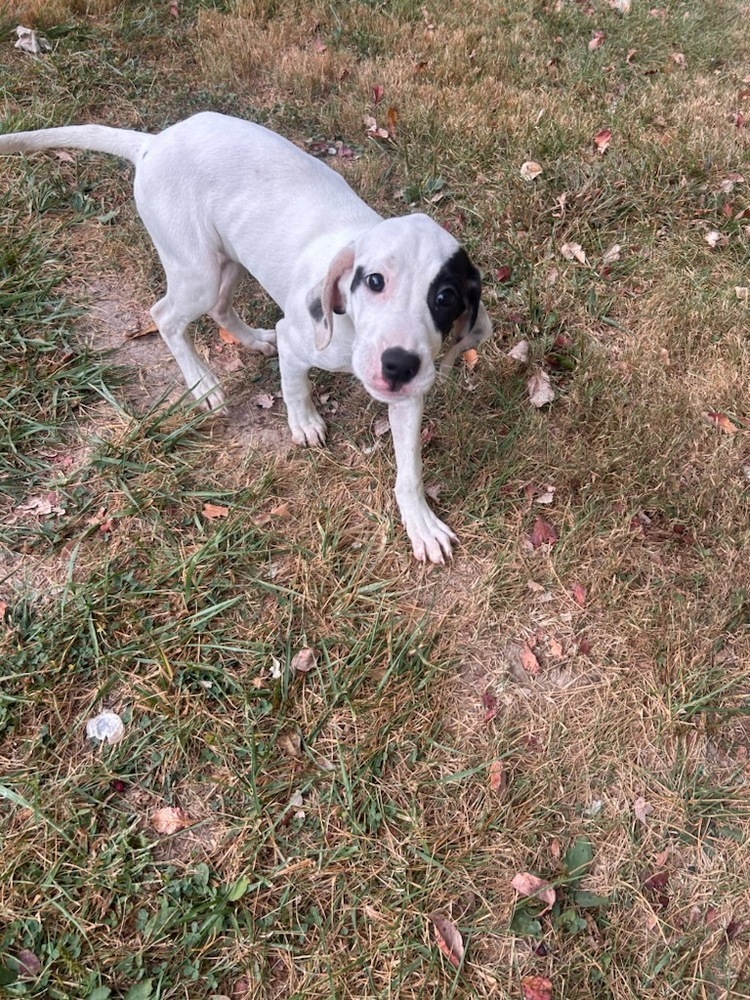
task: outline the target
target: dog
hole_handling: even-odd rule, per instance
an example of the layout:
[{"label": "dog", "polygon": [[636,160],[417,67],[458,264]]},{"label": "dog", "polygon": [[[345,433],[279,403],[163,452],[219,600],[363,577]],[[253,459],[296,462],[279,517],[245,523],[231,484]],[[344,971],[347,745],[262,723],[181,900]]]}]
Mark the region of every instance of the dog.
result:
[{"label": "dog", "polygon": [[[0,154],[66,147],[109,153],[129,160],[135,165],[134,194],[139,214],[158,252],[167,278],[167,291],[150,312],[195,398],[208,410],[225,411],[226,401],[216,378],[196,352],[187,327],[205,313],[247,347],[268,356],[278,351],[282,391],[292,437],[298,445],[323,446],[327,427],[312,401],[309,369],[353,372],[373,399],[387,404],[397,466],[395,496],[416,559],[444,564],[457,537],[432,511],[425,500],[421,455],[422,401],[436,378],[435,360],[444,344],[448,346],[440,369],[448,369],[460,354],[491,336],[491,322],[481,300],[481,275],[457,240],[429,217],[419,213],[384,219],[359,198],[339,174],[279,135],[255,123],[205,111],[154,134],[90,124],[0,135]],[[274,331],[251,328],[240,319],[232,305],[235,287],[248,271],[280,306],[283,314]]]}]

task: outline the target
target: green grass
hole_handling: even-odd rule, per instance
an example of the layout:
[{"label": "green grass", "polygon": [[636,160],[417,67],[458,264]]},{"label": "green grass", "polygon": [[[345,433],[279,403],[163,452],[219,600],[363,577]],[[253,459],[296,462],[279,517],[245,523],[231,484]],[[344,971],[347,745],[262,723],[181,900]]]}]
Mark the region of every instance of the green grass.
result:
[{"label": "green grass", "polygon": [[[440,488],[435,506],[463,541],[452,566],[440,571],[414,567],[392,503],[393,453],[373,428],[381,410],[346,378],[320,375],[317,392],[330,395],[330,448],[306,453],[289,447],[281,403],[245,428],[198,415],[159,375],[159,345],[138,372],[118,334],[159,296],[163,277],[133,209],[128,169],[115,159],[82,153],[71,164],[48,154],[0,161],[0,995],[71,1000],[348,999],[525,996],[524,976],[548,976],[558,999],[750,996],[747,955],[749,497],[747,302],[747,183],[721,184],[747,164],[746,34],[740,3],[669,2],[663,16],[636,2],[624,17],[602,2],[422,3],[181,2],[179,18],[165,4],[17,0],[0,27],[34,23],[54,44],[53,54],[34,60],[6,45],[1,55],[2,131],[92,120],[153,131],[205,107],[260,120],[296,141],[337,137],[362,155],[338,168],[385,215],[416,206],[450,227],[481,266],[496,334],[471,374],[461,367],[427,402],[426,483]],[[252,393],[278,391],[278,366],[244,357],[224,379],[245,418]],[[459,926],[467,952],[458,970],[437,949],[430,914],[438,912]],[[85,739],[85,722],[105,707],[122,714],[125,740],[107,747]],[[534,873],[556,887],[554,907],[518,895],[510,884],[519,871]],[[541,413],[528,405],[526,383],[536,368],[548,370],[558,398]],[[396,107],[397,135],[379,144],[366,137],[362,114],[384,118]],[[271,324],[275,309],[248,287],[241,311]],[[539,516],[560,534],[551,551],[528,542]],[[232,358],[203,323],[199,343],[220,364]],[[159,833],[159,810],[180,807],[185,828]],[[531,364],[520,365],[505,354],[520,338],[530,341]],[[517,661],[526,642],[540,668],[524,678]],[[581,243],[590,266],[564,259],[565,242]],[[596,153],[592,138],[603,127],[613,130],[607,155]],[[309,674],[292,668],[302,648],[317,654]],[[725,413],[739,430],[729,435],[704,416]],[[527,158],[544,170],[531,185],[519,173]],[[108,337],[92,316],[114,302]],[[713,250],[703,237],[714,228],[729,239]],[[502,762],[503,787],[491,787],[492,762]],[[617,243],[620,260],[601,259]]]}]

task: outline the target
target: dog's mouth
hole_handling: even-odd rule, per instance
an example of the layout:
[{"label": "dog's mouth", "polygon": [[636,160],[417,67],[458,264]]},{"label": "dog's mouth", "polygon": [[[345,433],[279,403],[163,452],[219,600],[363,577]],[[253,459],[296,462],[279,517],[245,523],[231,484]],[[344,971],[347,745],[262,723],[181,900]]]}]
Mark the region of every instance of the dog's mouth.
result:
[{"label": "dog's mouth", "polygon": [[429,387],[432,380],[425,385],[425,380],[421,379],[402,384],[393,385],[381,377],[362,380],[366,390],[375,400],[385,403],[390,403],[423,395]]}]

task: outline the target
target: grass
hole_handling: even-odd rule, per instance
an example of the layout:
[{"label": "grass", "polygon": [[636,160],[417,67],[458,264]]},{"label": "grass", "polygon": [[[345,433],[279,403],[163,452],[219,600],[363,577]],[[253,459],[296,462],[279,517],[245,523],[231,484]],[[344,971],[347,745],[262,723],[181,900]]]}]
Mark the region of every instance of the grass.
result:
[{"label": "grass", "polygon": [[[0,26],[35,25],[54,49],[40,60],[2,47],[3,130],[90,120],[152,130],[206,107],[263,121],[299,143],[342,140],[360,156],[334,165],[385,215],[420,208],[451,228],[481,266],[496,336],[471,374],[461,368],[427,402],[426,480],[463,545],[445,571],[413,566],[392,500],[393,454],[374,429],[381,410],[347,378],[318,376],[332,434],[325,452],[291,448],[280,402],[258,415],[253,396],[278,391],[277,365],[231,352],[204,323],[197,336],[232,394],[234,425],[196,415],[172,386],[174,370],[150,337],[123,341],[161,291],[161,273],[133,209],[128,169],[99,155],[8,157],[0,165],[0,991],[10,997],[99,1000],[530,997],[532,975],[549,978],[556,998],[750,997],[748,894],[748,492],[747,191],[748,104],[742,4],[680,0],[619,15],[605,2],[351,3],[183,0],[175,17],[168,4],[11,0]],[[127,736],[111,748],[85,739],[85,722],[104,707],[121,713]],[[438,950],[430,915],[438,911],[459,927],[467,952],[458,970]],[[558,397],[541,413],[527,403],[526,381],[537,367],[549,371]],[[529,871],[555,886],[554,907],[517,895],[512,879]],[[249,286],[241,311],[267,326],[274,307]],[[363,114],[384,122],[397,113],[396,136],[381,143],[366,137]],[[560,536],[552,548],[528,544],[539,516]],[[157,830],[165,806],[183,810],[172,833]],[[531,363],[514,363],[506,350],[527,338]],[[308,674],[291,665],[304,647],[317,655]],[[570,241],[584,247],[587,266],[561,254]],[[532,184],[519,171],[530,158],[544,169]],[[613,131],[605,156],[592,143],[602,128]],[[524,648],[536,654],[537,672],[520,665]],[[731,420],[729,434],[708,413]]]}]

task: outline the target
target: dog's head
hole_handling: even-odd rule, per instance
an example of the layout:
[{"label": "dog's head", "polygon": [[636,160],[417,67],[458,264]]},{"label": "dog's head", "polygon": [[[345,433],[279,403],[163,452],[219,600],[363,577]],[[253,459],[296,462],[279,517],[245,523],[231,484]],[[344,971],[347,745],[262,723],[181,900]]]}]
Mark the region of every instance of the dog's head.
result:
[{"label": "dog's head", "polygon": [[[491,322],[481,302],[481,276],[458,241],[427,216],[416,214],[382,221],[339,251],[331,262],[325,279],[308,294],[307,305],[315,328],[316,348],[323,352],[334,334],[334,315],[346,315],[353,325],[352,370],[374,398],[388,403],[425,393],[435,379],[435,360],[444,344],[448,345],[441,368],[450,367],[458,355],[491,335]],[[350,333],[349,325],[340,325]]]}]

